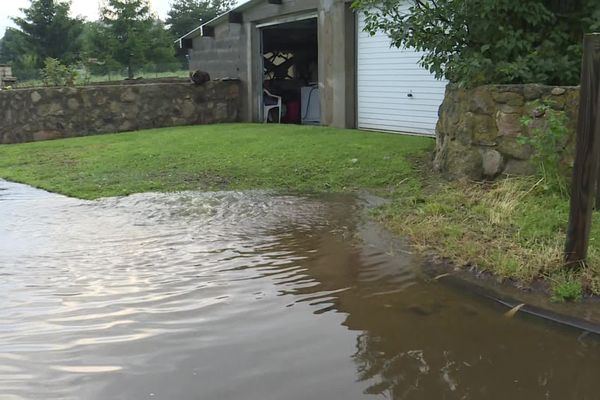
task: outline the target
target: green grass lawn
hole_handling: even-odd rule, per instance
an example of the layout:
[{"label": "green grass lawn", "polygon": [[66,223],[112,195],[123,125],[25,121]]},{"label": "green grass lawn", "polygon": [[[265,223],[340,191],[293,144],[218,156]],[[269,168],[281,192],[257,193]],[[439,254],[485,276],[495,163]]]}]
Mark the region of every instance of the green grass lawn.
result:
[{"label": "green grass lawn", "polygon": [[86,199],[151,191],[254,189],[258,188],[297,191],[350,191],[361,188],[392,189],[396,185],[413,186],[418,184],[413,172],[409,158],[432,149],[433,141],[427,138],[308,126],[261,124],[223,124],[216,125],[170,128],[32,143],[0,146],[0,177],[25,183],[51,191]]}]

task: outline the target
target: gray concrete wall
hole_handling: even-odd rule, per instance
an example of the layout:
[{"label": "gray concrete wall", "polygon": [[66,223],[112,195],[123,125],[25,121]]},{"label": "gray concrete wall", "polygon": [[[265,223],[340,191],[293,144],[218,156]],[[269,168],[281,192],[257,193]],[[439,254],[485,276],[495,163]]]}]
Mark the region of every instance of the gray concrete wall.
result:
[{"label": "gray concrete wall", "polygon": [[355,127],[355,82],[356,78],[355,69],[355,16],[350,10],[350,3],[343,0],[322,0],[319,10],[319,71],[321,92],[322,116],[321,120],[324,125],[343,128],[344,127],[351,128]]},{"label": "gray concrete wall", "polygon": [[228,122],[235,122],[239,121],[240,97],[240,81],[224,81],[222,82],[209,82],[201,86],[196,86],[190,83],[151,84],[75,87],[41,88],[0,91],[0,143],[6,144],[127,131],[152,128]]},{"label": "gray concrete wall", "polygon": [[201,70],[209,72],[212,79],[221,79],[225,78],[240,79],[245,68],[245,60],[243,56],[245,51],[245,44],[244,31],[241,25],[237,24],[221,24],[215,28],[215,37],[197,37],[193,39],[193,49],[190,50],[190,70]]}]

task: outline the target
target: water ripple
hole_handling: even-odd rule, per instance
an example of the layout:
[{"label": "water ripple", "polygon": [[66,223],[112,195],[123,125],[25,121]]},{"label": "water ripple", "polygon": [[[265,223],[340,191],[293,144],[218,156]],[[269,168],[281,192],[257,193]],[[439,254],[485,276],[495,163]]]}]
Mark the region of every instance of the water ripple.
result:
[{"label": "water ripple", "polygon": [[570,396],[570,370],[596,367],[600,361],[598,343],[517,320],[506,321],[500,312],[435,283],[421,282],[414,262],[404,246],[383,233],[378,226],[361,220],[356,197],[332,195],[327,198],[249,192],[146,194],[84,202],[41,191],[0,180],[0,400],[47,399],[287,399],[366,399],[373,394],[392,399],[468,399],[541,398],[550,392],[562,399],[596,399],[597,373],[582,374],[576,385],[577,397]]}]

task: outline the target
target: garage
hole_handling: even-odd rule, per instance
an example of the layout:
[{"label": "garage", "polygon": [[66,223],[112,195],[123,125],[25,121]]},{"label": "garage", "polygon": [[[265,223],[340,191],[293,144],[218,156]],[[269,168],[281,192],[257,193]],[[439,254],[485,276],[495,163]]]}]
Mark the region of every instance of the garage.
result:
[{"label": "garage", "polygon": [[373,36],[363,31],[365,24],[362,14],[358,17],[357,42],[357,126],[361,129],[430,135],[435,135],[435,128],[438,118],[438,110],[444,98],[446,81],[438,80],[427,70],[417,65],[422,53],[409,49],[390,48],[390,40],[386,35],[379,33]]},{"label": "garage", "polygon": [[262,84],[263,116],[264,122],[320,125],[320,99],[318,67],[318,23],[316,15],[311,14],[302,16],[296,16],[285,22],[270,22],[257,26],[261,29],[262,37],[261,53],[263,76]]},{"label": "garage", "polygon": [[422,54],[409,49],[390,48],[390,38],[382,33],[372,36],[363,31],[365,25],[363,13],[355,13],[349,0],[249,0],[229,12],[209,21],[180,38],[179,45],[188,49],[190,69],[208,72],[213,79],[237,79],[242,82],[241,121],[307,124],[433,136],[438,118],[438,110],[444,98],[446,82],[435,79],[429,72],[417,64]]}]

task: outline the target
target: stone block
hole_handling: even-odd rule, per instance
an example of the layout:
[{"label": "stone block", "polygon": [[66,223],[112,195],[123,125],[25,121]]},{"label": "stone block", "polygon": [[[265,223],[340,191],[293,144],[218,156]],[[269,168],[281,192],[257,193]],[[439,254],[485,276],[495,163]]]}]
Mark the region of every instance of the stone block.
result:
[{"label": "stone block", "polygon": [[235,84],[231,84],[229,89],[228,92],[228,98],[236,98],[240,96],[240,85]]},{"label": "stone block", "polygon": [[467,133],[474,143],[488,145],[493,145],[496,141],[498,134],[497,128],[493,118],[487,115],[476,115],[468,112],[466,116],[467,120]]},{"label": "stone block", "polygon": [[49,101],[49,102],[42,104],[37,107],[37,111],[38,115],[44,118],[52,116],[60,116],[64,115],[64,111],[63,107],[59,102],[55,101]]},{"label": "stone block", "polygon": [[509,91],[503,92],[496,92],[492,93],[493,99],[498,103],[503,104],[507,104],[513,106],[523,106],[525,102],[523,96],[517,93]]},{"label": "stone block", "polygon": [[534,165],[529,161],[523,160],[518,160],[512,159],[507,161],[506,166],[504,170],[504,174],[508,175],[517,176],[522,176],[533,175],[536,173],[536,169]]},{"label": "stone block", "polygon": [[226,121],[228,116],[228,112],[227,105],[224,103],[218,103],[216,107],[214,113],[214,119],[219,122],[224,122]]},{"label": "stone block", "polygon": [[134,102],[137,98],[138,97],[132,88],[128,88],[122,92],[120,98],[121,102]]},{"label": "stone block", "polygon": [[457,141],[450,141],[448,145],[445,163],[445,167],[442,167],[442,171],[453,177],[466,177],[477,180],[481,179],[483,175],[482,156],[479,150],[473,146],[464,145]]},{"label": "stone block", "polygon": [[469,97],[469,111],[474,113],[490,115],[493,115],[495,111],[495,103],[489,90],[487,86],[484,86],[473,89]]},{"label": "stone block", "polygon": [[30,96],[32,103],[37,104],[42,98],[41,94],[37,91],[33,91]]},{"label": "stone block", "polygon": [[71,98],[67,100],[67,105],[70,110],[76,110],[79,108],[80,104],[78,100],[74,98]]},{"label": "stone block", "polygon": [[563,94],[559,96],[548,96],[543,98],[543,101],[549,104],[552,109],[557,110],[559,111],[564,110],[565,106],[566,98]]},{"label": "stone block", "polygon": [[522,160],[529,160],[533,153],[533,149],[529,145],[523,144],[518,143],[515,138],[509,137],[504,137],[499,140],[498,145],[496,149],[503,155],[508,158],[512,158]]},{"label": "stone block", "polygon": [[55,139],[63,138],[64,136],[63,132],[58,131],[54,130],[43,130],[35,132],[34,132],[32,136],[34,142],[35,141],[54,140]]},{"label": "stone block", "polygon": [[181,107],[181,112],[183,117],[187,119],[193,117],[195,113],[195,107],[193,103],[189,101],[185,101]]},{"label": "stone block", "polygon": [[506,113],[499,111],[496,115],[496,123],[498,131],[498,136],[506,136],[515,137],[521,135],[523,131],[523,126],[521,122],[522,115],[515,113]]},{"label": "stone block", "polygon": [[525,100],[530,101],[540,99],[543,95],[544,91],[544,87],[542,85],[536,84],[525,84],[523,90],[523,95],[525,99]]},{"label": "stone block", "polygon": [[504,113],[511,114],[519,114],[523,113],[523,106],[517,106],[506,104],[499,104],[498,106],[498,110]]},{"label": "stone block", "polygon": [[127,120],[125,120],[119,125],[118,130],[119,131],[123,132],[126,131],[130,131],[134,129],[135,125],[133,121]]},{"label": "stone block", "polygon": [[111,101],[109,107],[109,111],[114,114],[119,114],[123,107],[123,105],[121,102],[115,101]]},{"label": "stone block", "polygon": [[504,165],[504,160],[502,155],[497,150],[490,149],[482,152],[482,161],[483,175],[487,178],[493,178],[502,172]]}]

